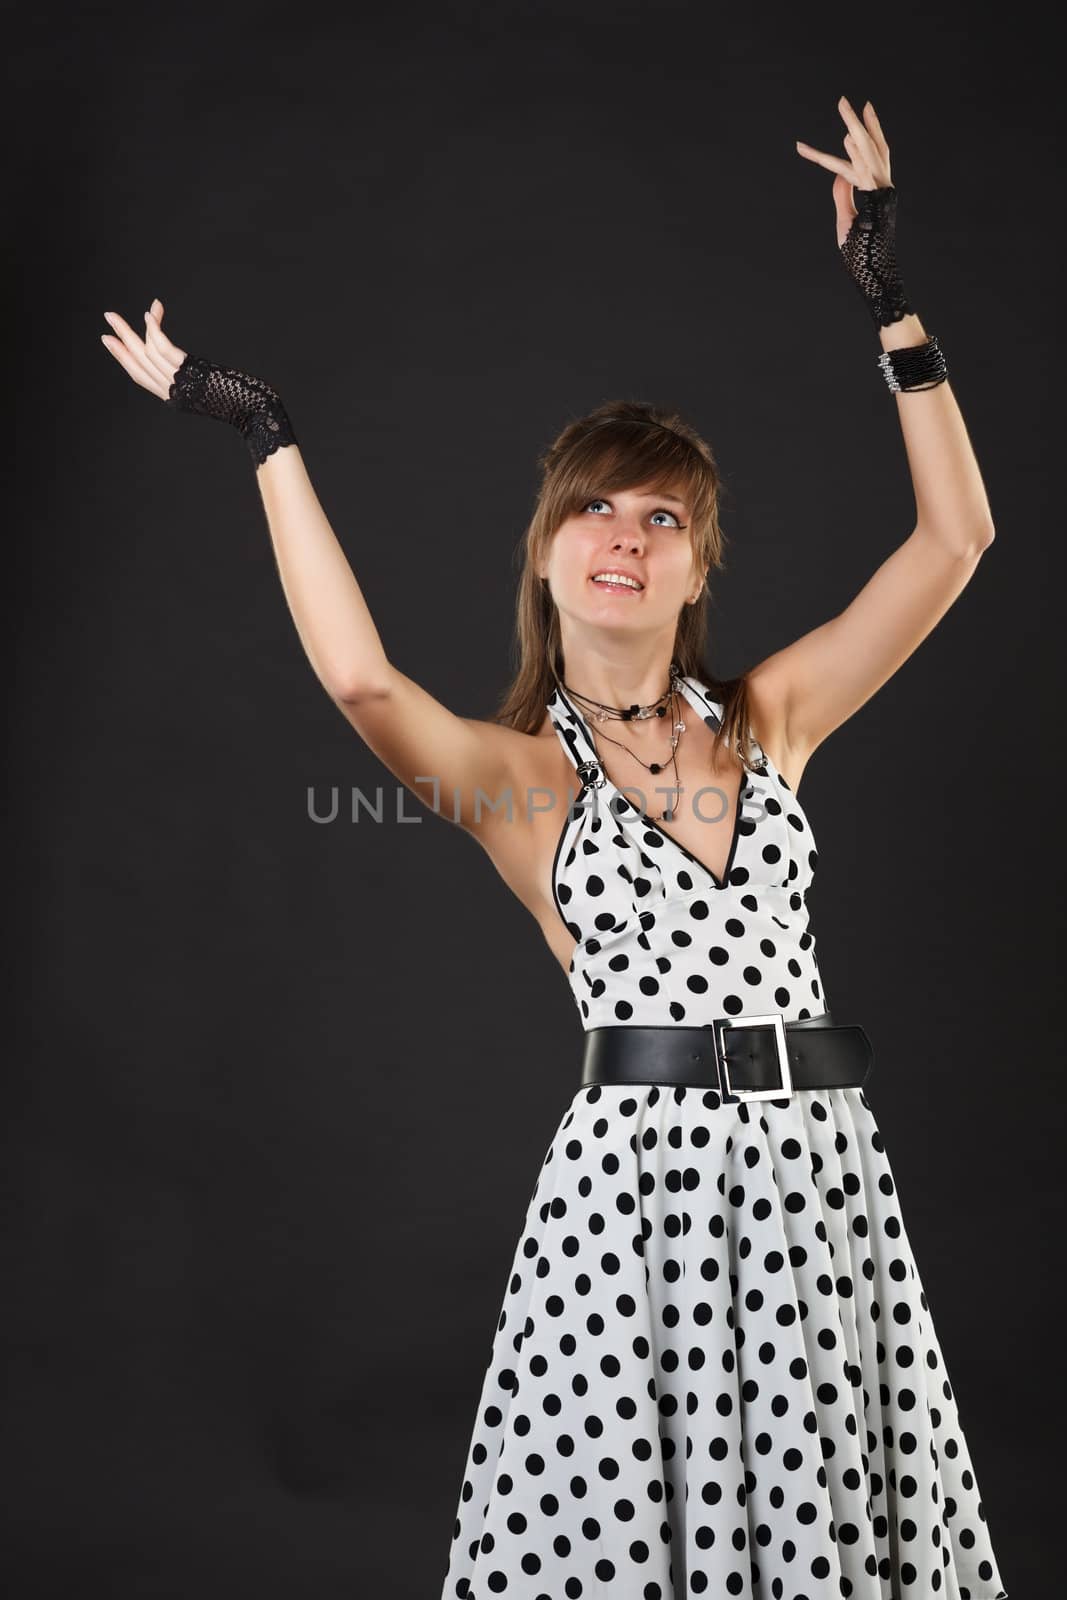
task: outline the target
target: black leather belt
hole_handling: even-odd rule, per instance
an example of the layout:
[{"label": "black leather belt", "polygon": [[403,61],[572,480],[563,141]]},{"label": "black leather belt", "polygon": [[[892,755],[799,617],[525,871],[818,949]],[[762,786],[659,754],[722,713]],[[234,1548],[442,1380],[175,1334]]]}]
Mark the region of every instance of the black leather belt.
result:
[{"label": "black leather belt", "polygon": [[606,1083],[676,1085],[717,1089],[725,1101],[787,1098],[797,1089],[862,1086],[873,1063],[873,1047],[860,1025],[835,1025],[830,1013],[788,1022],[779,1013],[720,1018],[705,1027],[604,1025],[586,1032],[581,1086]]}]

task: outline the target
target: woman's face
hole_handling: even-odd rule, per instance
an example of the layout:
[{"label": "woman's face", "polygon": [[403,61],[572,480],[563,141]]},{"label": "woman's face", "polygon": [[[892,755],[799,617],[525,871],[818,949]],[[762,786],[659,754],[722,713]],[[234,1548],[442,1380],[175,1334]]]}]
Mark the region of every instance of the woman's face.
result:
[{"label": "woman's face", "polygon": [[[595,498],[558,527],[541,568],[559,611],[583,623],[644,629],[674,623],[682,609],[702,585],[702,574],[695,563],[690,530],[691,510],[677,495],[638,487]],[[598,575],[613,571],[632,577],[641,588],[596,579]]]}]

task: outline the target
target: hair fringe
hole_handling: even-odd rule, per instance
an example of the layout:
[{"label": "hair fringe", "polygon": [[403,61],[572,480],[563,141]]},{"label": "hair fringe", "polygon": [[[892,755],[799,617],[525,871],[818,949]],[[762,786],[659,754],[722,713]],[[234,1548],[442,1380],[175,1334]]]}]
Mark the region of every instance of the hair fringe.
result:
[{"label": "hair fringe", "polygon": [[[533,735],[543,726],[547,703],[556,686],[553,668],[562,680],[565,676],[558,612],[547,583],[536,573],[560,524],[597,495],[641,485],[679,492],[692,508],[690,536],[698,565],[709,572],[727,570],[726,543],[718,512],[725,490],[713,453],[704,439],[674,411],[632,398],[604,402],[586,415],[568,422],[538,459],[542,479],[533,513],[513,556],[519,571],[512,649],[513,678],[498,703],[491,720]],[[762,760],[750,728],[747,674],[720,680],[707,666],[707,607],[713,593],[706,585],[704,602],[681,607],[672,655],[683,675],[696,677],[723,706],[721,725],[714,733],[713,757],[724,744],[736,754],[746,770],[755,770]]]}]

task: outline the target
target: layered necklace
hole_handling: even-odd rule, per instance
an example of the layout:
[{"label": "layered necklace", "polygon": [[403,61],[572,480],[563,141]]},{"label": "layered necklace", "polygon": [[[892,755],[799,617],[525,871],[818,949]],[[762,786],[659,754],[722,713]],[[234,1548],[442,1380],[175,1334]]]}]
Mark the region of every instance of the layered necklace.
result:
[{"label": "layered necklace", "polygon": [[[675,781],[671,791],[680,796],[684,790],[679,781],[676,753],[680,737],[685,730],[685,723],[679,715],[679,697],[681,690],[681,675],[677,663],[670,662],[668,689],[657,699],[647,705],[615,706],[602,703],[571,689],[561,681],[552,666],[552,673],[558,685],[573,699],[583,704],[598,725],[612,719],[628,721],[644,720],[671,715],[670,755],[663,762],[645,763],[632,748],[600,731],[600,737],[624,750],[650,774],[658,775],[669,765],[673,765]],[[603,766],[594,730],[590,727],[598,762],[579,764],[579,775],[586,782],[586,774],[582,772],[597,764],[603,774]],[[658,815],[658,820],[671,821],[676,816],[676,807],[669,806]]]}]

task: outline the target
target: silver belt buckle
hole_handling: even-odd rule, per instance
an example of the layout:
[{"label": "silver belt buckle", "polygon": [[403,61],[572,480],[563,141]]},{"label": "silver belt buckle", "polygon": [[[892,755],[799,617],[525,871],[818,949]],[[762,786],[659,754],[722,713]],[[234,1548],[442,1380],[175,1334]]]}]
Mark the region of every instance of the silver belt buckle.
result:
[{"label": "silver belt buckle", "polygon": [[[788,1060],[784,1019],[781,1013],[742,1016],[730,1019],[720,1019],[712,1023],[720,1085],[725,1085],[725,1092],[742,1100],[761,1100],[791,1097],[794,1091]],[[781,1086],[760,1089],[735,1088],[730,1084],[728,1064],[723,1037],[723,1030],[770,1025],[774,1029]]]}]

